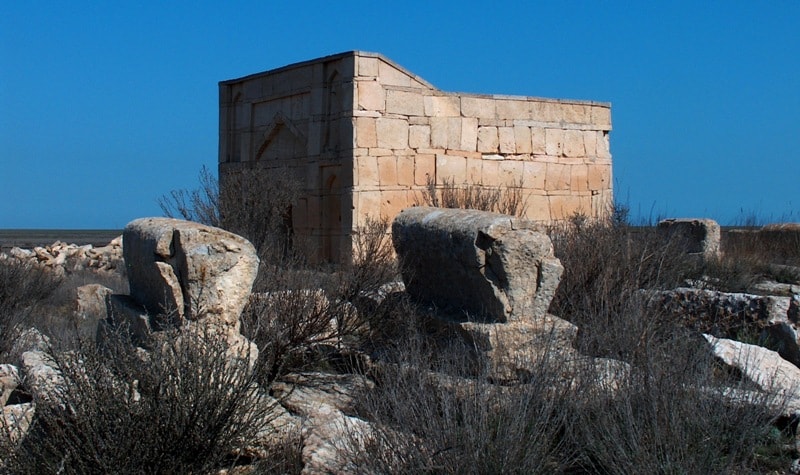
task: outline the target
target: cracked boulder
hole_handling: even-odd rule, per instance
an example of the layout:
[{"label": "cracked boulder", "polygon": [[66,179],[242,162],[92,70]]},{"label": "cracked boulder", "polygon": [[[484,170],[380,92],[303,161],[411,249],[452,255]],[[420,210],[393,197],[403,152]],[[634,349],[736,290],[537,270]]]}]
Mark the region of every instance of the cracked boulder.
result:
[{"label": "cracked boulder", "polygon": [[133,221],[126,226],[123,236],[123,253],[130,286],[130,295],[149,315],[169,314],[176,322],[205,320],[238,329],[240,315],[248,299],[257,272],[259,260],[252,244],[242,237],[218,228],[211,227],[192,222],[167,218],[142,218]]},{"label": "cracked boulder", "polygon": [[483,211],[424,207],[406,208],[396,217],[392,225],[393,244],[402,265],[402,275],[408,294],[416,300],[459,319],[487,323],[499,323],[545,317],[564,268],[555,256],[550,238],[535,224],[520,218]]}]

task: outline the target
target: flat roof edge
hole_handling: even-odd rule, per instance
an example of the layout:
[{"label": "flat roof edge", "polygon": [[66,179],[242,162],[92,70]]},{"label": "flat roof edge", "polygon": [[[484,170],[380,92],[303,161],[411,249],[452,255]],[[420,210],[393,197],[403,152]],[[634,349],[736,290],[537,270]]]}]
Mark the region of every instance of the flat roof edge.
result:
[{"label": "flat roof edge", "polygon": [[423,78],[380,53],[357,50],[351,50],[290,64],[277,68],[251,74],[237,78],[220,81],[219,86],[234,84],[264,76],[278,73],[318,63],[330,61],[348,57],[366,57],[379,59],[424,85],[444,95],[461,96],[500,100],[519,100],[548,102],[566,104],[587,105],[611,108],[612,102],[574,99],[547,98],[535,96],[518,95],[490,94],[446,91],[439,89]]},{"label": "flat roof edge", "polygon": [[273,69],[259,72],[236,78],[220,81],[219,85],[233,84],[259,77],[286,71],[318,63],[330,61],[352,56],[357,56],[361,52],[353,50],[334,54],[290,64]]},{"label": "flat roof edge", "polygon": [[576,99],[549,98],[545,97],[521,95],[489,94],[458,92],[449,92],[443,92],[447,95],[457,95],[463,97],[469,97],[499,100],[524,100],[528,101],[532,100],[542,102],[546,102],[567,104],[586,105],[605,107],[611,108],[612,103],[607,101],[600,101]]}]

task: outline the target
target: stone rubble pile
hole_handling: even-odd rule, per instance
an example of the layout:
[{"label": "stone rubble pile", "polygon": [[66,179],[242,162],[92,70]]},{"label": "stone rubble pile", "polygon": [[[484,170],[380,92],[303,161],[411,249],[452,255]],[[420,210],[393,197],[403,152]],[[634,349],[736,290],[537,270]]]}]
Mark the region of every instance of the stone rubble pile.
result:
[{"label": "stone rubble pile", "polygon": [[51,270],[58,275],[69,274],[87,268],[92,270],[113,272],[124,268],[122,236],[118,236],[105,246],[95,247],[90,244],[80,246],[75,244],[69,244],[58,241],[50,245],[36,247],[32,249],[25,249],[14,247],[6,253],[0,253],[0,259],[14,259],[40,266]]},{"label": "stone rubble pile", "polygon": [[[144,218],[132,222],[125,228],[124,239],[115,239],[106,255],[117,253],[124,255],[131,295],[120,295],[100,285],[92,284],[77,288],[76,314],[93,326],[84,336],[101,335],[111,327],[127,329],[135,343],[152,345],[159,340],[159,331],[177,327],[205,338],[220,338],[228,346],[228,357],[244,359],[253,365],[258,357],[258,348],[240,333],[239,316],[246,303],[256,276],[259,261],[253,246],[243,238],[223,230],[185,221],[162,218]],[[46,338],[33,329],[28,329],[17,341],[11,353],[18,356],[17,365],[0,368],[0,393],[4,398],[3,404],[6,427],[13,428],[10,437],[22,438],[35,410],[32,401],[52,398],[64,380],[48,353],[50,346]],[[14,252],[24,258],[38,259],[36,253]],[[10,394],[25,395],[17,405]],[[61,264],[53,264],[55,269],[64,269],[65,256]],[[124,241],[124,249],[116,249]]]},{"label": "stone rubble pile", "polygon": [[748,337],[767,342],[779,348],[781,357],[800,367],[800,295],[787,296],[758,295],[743,293],[731,293],[701,289],[680,287],[672,290],[654,291],[643,293],[649,307],[658,312],[679,320],[688,327],[701,332],[724,338]]},{"label": "stone rubble pile", "polygon": [[[623,361],[585,356],[576,349],[578,326],[547,312],[563,270],[548,236],[529,221],[481,211],[416,207],[403,210],[392,223],[393,241],[404,281],[388,284],[348,306],[354,312],[378,308],[384,300],[406,294],[427,310],[430,322],[463,340],[488,365],[486,374],[498,391],[529,379],[541,362],[556,363],[564,381],[578,381],[582,364],[602,369],[593,383],[613,391],[631,368]],[[165,328],[179,327],[224,339],[230,350],[227,357],[257,360],[258,348],[240,333],[240,315],[248,302],[278,313],[287,300],[298,299],[306,304],[305,312],[322,314],[332,303],[321,289],[291,290],[251,294],[259,263],[254,247],[240,236],[198,224],[166,218],[144,218],[130,222],[122,236],[103,248],[71,247],[59,243],[28,252],[15,248],[7,258],[26,259],[67,273],[81,262],[98,269],[126,268],[131,295],[118,295],[99,284],[79,287],[75,313],[86,322],[87,334],[118,325],[128,328],[135,344],[151,341]],[[680,320],[704,335],[712,356],[737,371],[760,391],[775,391],[786,399],[780,408],[787,417],[800,417],[800,293],[786,296],[728,293],[696,288],[679,288],[638,294],[650,307]],[[373,389],[376,383],[362,374],[292,373],[258,391],[275,406],[274,416],[244,452],[255,459],[266,455],[264,448],[276,440],[296,440],[302,447],[303,473],[347,473],[357,469],[343,455],[376,431],[370,422],[356,417],[355,402],[359,394]],[[62,377],[47,354],[47,339],[31,329],[18,340],[15,364],[0,365],[0,397],[8,440],[15,443],[25,436],[34,414],[33,400],[55,393]],[[708,258],[718,254],[718,227],[708,220],[672,220],[661,229],[668,235],[682,234],[690,252]],[[758,400],[758,391],[731,388],[726,394],[732,402],[745,404]],[[744,332],[777,346],[777,351],[728,339]],[[472,380],[451,380],[453,392],[465,390]],[[380,364],[363,355],[369,371],[380,372]],[[332,345],[342,343],[323,333],[318,341]],[[437,373],[433,377],[446,381],[448,376]]]}]

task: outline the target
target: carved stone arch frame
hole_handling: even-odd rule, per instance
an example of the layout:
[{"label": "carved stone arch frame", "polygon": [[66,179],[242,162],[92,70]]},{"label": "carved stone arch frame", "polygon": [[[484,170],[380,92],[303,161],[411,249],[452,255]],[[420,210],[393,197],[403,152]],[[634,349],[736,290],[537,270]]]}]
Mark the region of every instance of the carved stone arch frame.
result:
[{"label": "carved stone arch frame", "polygon": [[282,112],[278,111],[267,126],[261,137],[261,143],[254,157],[254,161],[259,161],[268,147],[283,127],[287,128],[297,140],[304,144],[307,150],[308,144],[308,139],[291,120],[286,117]]}]

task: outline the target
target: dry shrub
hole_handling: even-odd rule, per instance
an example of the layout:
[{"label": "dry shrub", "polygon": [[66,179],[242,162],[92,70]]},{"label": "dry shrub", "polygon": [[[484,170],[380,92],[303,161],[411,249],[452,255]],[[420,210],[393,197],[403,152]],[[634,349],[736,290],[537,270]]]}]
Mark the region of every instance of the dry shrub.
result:
[{"label": "dry shrub", "polygon": [[[575,396],[571,409],[576,419],[570,424],[582,430],[569,432],[581,455],[579,465],[589,473],[725,473],[776,462],[759,458],[758,450],[766,445],[780,446],[781,440],[768,440],[767,435],[783,401],[774,394],[764,394],[747,404],[733,404],[723,393],[723,386],[743,387],[742,380],[719,371],[703,339],[646,302],[640,289],[670,289],[709,270],[698,260],[686,255],[679,243],[665,239],[653,227],[635,228],[615,216],[625,216],[624,212],[614,211],[610,220],[577,220],[550,230],[555,250],[566,270],[549,311],[577,324],[580,328],[578,346],[585,353],[625,360],[631,365],[631,372],[619,382],[620,389],[613,394],[590,391]],[[784,454],[775,458],[779,464],[788,462]]]},{"label": "dry shrub", "polygon": [[[785,403],[784,396],[753,392],[748,400],[731,400],[730,389],[750,389],[739,375],[720,372],[702,338],[692,338],[683,333],[661,334],[647,343],[647,349],[630,355],[630,371],[610,372],[603,364],[568,362],[558,352],[547,352],[522,383],[505,387],[491,383],[479,372],[475,374],[470,348],[454,344],[449,348],[433,341],[422,324],[416,334],[408,333],[385,350],[372,374],[377,388],[361,397],[357,415],[373,422],[373,432],[351,435],[341,443],[349,461],[363,473],[615,473],[748,473],[753,470],[775,470],[790,465],[792,452],[784,450],[788,435],[774,428]],[[639,313],[638,319],[654,318],[652,314]],[[573,372],[564,370],[568,363]]]},{"label": "dry shrub", "polygon": [[523,181],[517,182],[505,187],[491,187],[474,184],[456,184],[453,179],[445,178],[442,185],[437,185],[433,177],[428,176],[426,186],[421,196],[416,199],[416,205],[450,208],[473,209],[517,216],[524,216],[528,208],[523,198]]},{"label": "dry shrub", "polygon": [[4,359],[17,337],[23,326],[28,325],[36,311],[39,302],[51,295],[56,288],[61,284],[61,279],[45,268],[20,260],[10,258],[0,260],[0,358]]},{"label": "dry shrub", "polygon": [[[676,332],[668,338],[650,342],[648,350],[638,353],[632,361],[631,372],[619,381],[619,389],[614,393],[590,391],[573,399],[571,426],[581,428],[570,432],[570,438],[581,454],[578,465],[586,472],[617,474],[642,473],[750,473],[754,471],[785,469],[791,462],[791,452],[783,448],[788,440],[788,432],[782,433],[774,428],[786,402],[785,396],[772,393],[750,393],[749,399],[736,401],[729,397],[732,390],[748,389],[748,384],[737,375],[720,372],[703,342]],[[642,314],[643,319],[654,317]]]},{"label": "dry shrub", "polygon": [[774,280],[781,283],[800,284],[800,232],[789,232],[776,230],[732,229],[723,232],[722,241],[723,252],[720,258],[709,261],[705,270],[708,286],[718,290],[730,292],[751,292],[754,285],[765,279]]},{"label": "dry shrub", "polygon": [[271,381],[287,372],[317,366],[324,363],[330,352],[358,346],[370,335],[370,316],[359,312],[358,304],[364,295],[377,292],[382,285],[397,278],[397,271],[386,230],[387,220],[370,220],[354,233],[354,260],[333,270],[307,266],[302,259],[284,259],[279,265],[263,262],[255,288],[256,292],[242,314],[242,332],[259,346],[265,369],[263,381]]},{"label": "dry shrub", "polygon": [[6,464],[11,473],[203,473],[236,465],[237,458],[273,416],[274,404],[263,398],[247,361],[227,358],[225,345],[217,338],[208,338],[192,333],[172,332],[163,338],[158,349],[146,354],[129,344],[124,334],[109,334],[102,348],[88,345],[68,352],[53,350],[53,358],[64,379],[64,384],[48,399],[36,400],[36,412],[29,434]]},{"label": "dry shrub", "polygon": [[665,239],[652,227],[635,228],[612,216],[625,216],[625,212],[615,211],[610,219],[590,220],[575,220],[552,227],[549,234],[553,242],[555,253],[564,267],[564,272],[550,309],[552,313],[575,323],[581,330],[580,348],[588,353],[620,358],[634,350],[642,338],[641,332],[654,330],[665,322],[629,316],[640,313],[641,299],[637,297],[640,289],[670,289],[701,273],[697,262],[684,253],[679,243]]},{"label": "dry shrub", "polygon": [[173,190],[167,195],[163,195],[157,199],[164,216],[183,219],[217,227],[221,226],[222,221],[220,212],[219,189],[219,181],[207,167],[203,166],[199,174],[199,188],[188,190],[183,189]]},{"label": "dry shrub", "polygon": [[374,431],[365,435],[351,434],[343,444],[353,465],[363,473],[557,473],[567,469],[575,454],[565,445],[570,413],[564,404],[570,400],[570,388],[557,374],[556,365],[543,362],[524,386],[510,387],[493,385],[483,376],[475,377],[470,348],[454,343],[449,347],[427,341],[431,336],[419,333],[406,339],[384,355],[376,375],[376,390],[361,397],[359,415],[373,422]]},{"label": "dry shrub", "polygon": [[220,182],[207,167],[202,168],[199,176],[200,186],[193,190],[174,190],[158,199],[165,216],[184,219],[222,228],[246,238],[254,245],[260,257],[269,259],[284,256],[292,248],[291,221],[291,207],[300,195],[300,183],[287,169],[275,169],[265,170],[253,165],[227,175],[224,184]]}]

